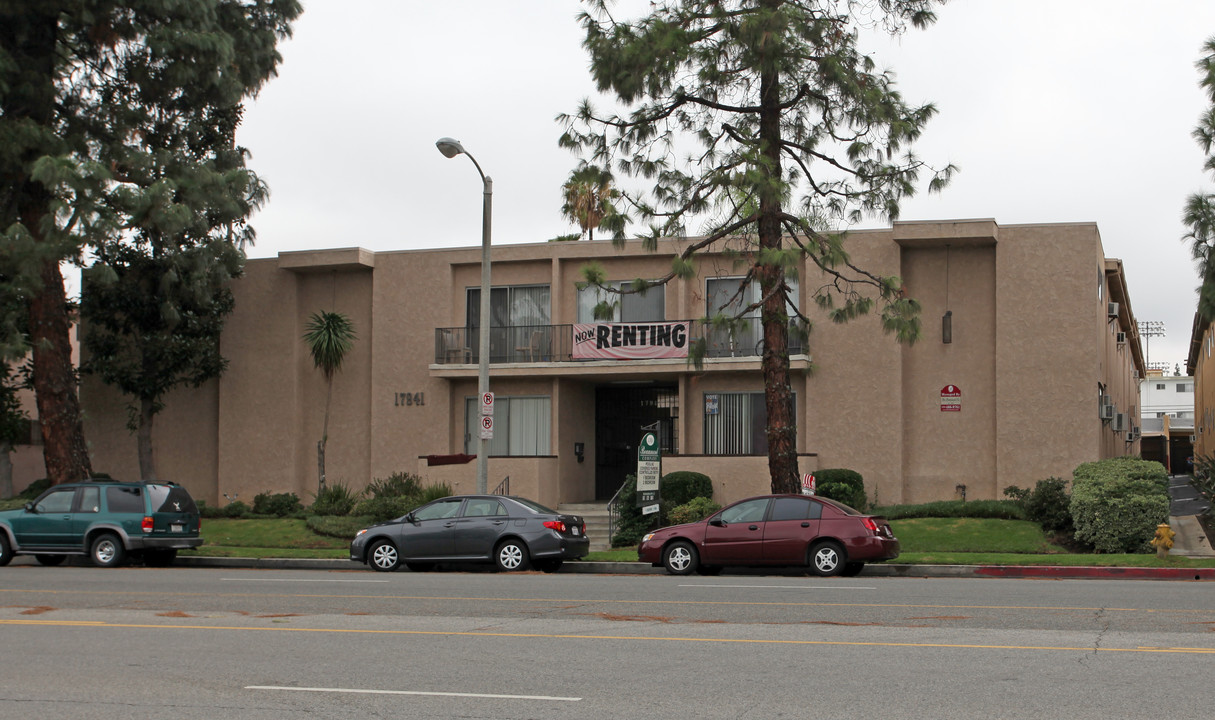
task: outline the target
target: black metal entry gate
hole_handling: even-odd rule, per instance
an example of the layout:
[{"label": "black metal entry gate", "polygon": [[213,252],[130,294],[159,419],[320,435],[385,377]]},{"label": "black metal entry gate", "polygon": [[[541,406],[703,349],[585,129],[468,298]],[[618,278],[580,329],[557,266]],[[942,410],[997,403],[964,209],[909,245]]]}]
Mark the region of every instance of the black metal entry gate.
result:
[{"label": "black metal entry gate", "polygon": [[596,422],[595,427],[596,449],[596,500],[610,500],[629,474],[635,473],[637,446],[644,428],[657,422],[659,442],[664,455],[677,451],[676,422],[678,415],[678,391],[675,386],[661,385],[602,385],[596,389]]}]

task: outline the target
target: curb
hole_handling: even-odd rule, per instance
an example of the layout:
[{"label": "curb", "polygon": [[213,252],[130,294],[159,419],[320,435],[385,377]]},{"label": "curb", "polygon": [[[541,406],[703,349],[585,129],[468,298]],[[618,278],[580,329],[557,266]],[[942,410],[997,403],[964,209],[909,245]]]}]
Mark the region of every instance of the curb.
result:
[{"label": "curb", "polygon": [[[920,565],[902,564],[867,564],[859,577],[974,578],[1117,579],[1215,581],[1215,568],[1157,568],[1069,566]],[[185,567],[319,570],[334,571],[368,571],[367,567],[343,559],[239,558],[178,556],[175,565]],[[558,574],[662,575],[666,572],[661,568],[638,562],[583,562],[571,561],[563,564]],[[781,568],[745,569],[740,568],[727,574],[782,574],[805,575],[801,572]]]}]

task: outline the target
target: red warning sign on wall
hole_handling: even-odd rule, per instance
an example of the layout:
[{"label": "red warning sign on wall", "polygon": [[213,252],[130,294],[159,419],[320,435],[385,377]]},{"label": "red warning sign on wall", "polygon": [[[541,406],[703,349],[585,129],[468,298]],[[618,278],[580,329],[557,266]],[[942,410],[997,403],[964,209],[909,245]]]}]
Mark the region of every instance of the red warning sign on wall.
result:
[{"label": "red warning sign on wall", "polygon": [[940,410],[943,412],[960,412],[961,408],[961,391],[956,385],[947,385],[941,389],[940,396]]}]

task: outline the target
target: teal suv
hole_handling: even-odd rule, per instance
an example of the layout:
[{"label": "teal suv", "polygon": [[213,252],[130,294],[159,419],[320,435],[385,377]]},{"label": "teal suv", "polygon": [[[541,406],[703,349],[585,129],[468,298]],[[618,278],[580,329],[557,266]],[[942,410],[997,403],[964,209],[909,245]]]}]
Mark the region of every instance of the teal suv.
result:
[{"label": "teal suv", "polygon": [[179,549],[195,548],[202,544],[199,511],[190,494],[176,483],[154,482],[87,481],[54,486],[20,509],[0,512],[0,566],[7,565],[15,555],[32,555],[42,565],[59,565],[70,555],[87,555],[99,567],[115,567],[132,558],[153,566],[167,566],[173,562]]}]

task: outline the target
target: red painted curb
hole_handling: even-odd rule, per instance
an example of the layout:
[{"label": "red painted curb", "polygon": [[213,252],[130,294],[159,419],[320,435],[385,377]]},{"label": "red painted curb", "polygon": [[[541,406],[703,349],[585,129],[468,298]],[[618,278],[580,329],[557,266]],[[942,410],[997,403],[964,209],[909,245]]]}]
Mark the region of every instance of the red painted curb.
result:
[{"label": "red painted curb", "polygon": [[979,576],[1002,578],[1030,578],[1034,577],[1055,578],[1103,578],[1179,580],[1215,580],[1215,568],[1156,568],[1072,566],[978,566],[974,573]]}]

